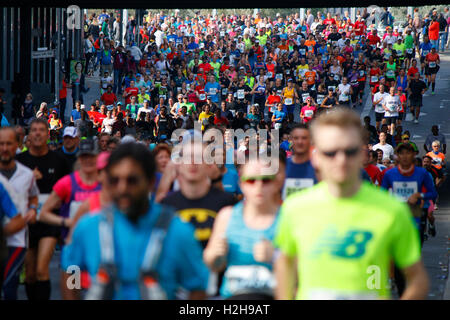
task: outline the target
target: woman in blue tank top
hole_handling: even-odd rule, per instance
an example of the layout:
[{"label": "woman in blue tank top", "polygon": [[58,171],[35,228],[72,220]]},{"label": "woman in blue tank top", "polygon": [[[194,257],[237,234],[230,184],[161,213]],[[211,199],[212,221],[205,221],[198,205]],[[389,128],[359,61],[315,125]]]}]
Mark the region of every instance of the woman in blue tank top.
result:
[{"label": "woman in blue tank top", "polygon": [[268,173],[268,167],[259,161],[251,161],[240,167],[240,186],[244,196],[244,200],[232,207],[223,208],[217,215],[209,242],[204,252],[204,262],[214,271],[219,272],[226,270],[220,291],[220,296],[226,299],[273,300],[275,281],[273,273],[274,248],[272,244],[277,227],[279,207],[281,203],[280,192],[283,183],[285,172],[285,159],[281,159],[279,173],[275,174]]}]

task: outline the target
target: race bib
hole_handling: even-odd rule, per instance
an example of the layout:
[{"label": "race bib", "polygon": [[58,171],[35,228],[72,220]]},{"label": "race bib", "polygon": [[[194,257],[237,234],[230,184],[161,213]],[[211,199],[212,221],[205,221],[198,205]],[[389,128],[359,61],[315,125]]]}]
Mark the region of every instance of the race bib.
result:
[{"label": "race bib", "polygon": [[69,217],[72,218],[74,217],[79,208],[83,202],[84,201],[71,201],[70,206],[69,213]]},{"label": "race bib", "polygon": [[225,36],[225,32],[223,31],[220,32],[220,37],[224,37]]},{"label": "race bib", "polygon": [[392,191],[393,194],[398,197],[401,201],[406,202],[408,202],[407,201],[411,195],[418,192],[418,187],[417,182],[413,181],[409,182],[404,181],[406,182],[393,182]]},{"label": "race bib", "polygon": [[385,60],[389,60],[389,59],[391,55],[391,53],[385,53],[384,56]]},{"label": "race bib", "polygon": [[314,184],[314,180],[310,178],[286,178],[284,187],[283,192],[283,199],[285,199],[290,195],[294,193],[313,186]]},{"label": "race bib", "polygon": [[413,49],[411,48],[407,49],[406,48],[406,52],[409,54],[412,54],[413,53]]},{"label": "race bib", "polygon": [[37,220],[39,220],[39,217],[41,209],[43,205],[47,200],[49,198],[50,194],[39,194],[38,199],[37,217]]},{"label": "race bib", "polygon": [[304,56],[306,54],[306,50],[305,49],[301,49],[299,50],[300,54]]},{"label": "race bib", "polygon": [[389,70],[386,72],[386,76],[390,78],[396,77],[395,76],[395,74],[393,70]]},{"label": "race bib", "polygon": [[199,97],[200,100],[205,100],[206,98],[206,94],[200,94]]},{"label": "race bib", "polygon": [[159,95],[159,98],[163,98],[165,100],[166,99],[166,95]]},{"label": "race bib", "polygon": [[339,75],[335,75],[334,78],[334,80],[339,81],[340,80],[340,76]]},{"label": "race bib", "polygon": [[190,88],[190,84],[187,84],[186,87],[186,88],[189,92]]},{"label": "race bib", "polygon": [[289,75],[290,74],[290,70],[286,70],[286,74]]},{"label": "race bib", "polygon": [[371,82],[374,83],[378,82],[378,76],[371,76]]},{"label": "race bib", "polygon": [[320,95],[317,95],[317,101],[316,101],[318,105],[321,105],[324,99],[324,96],[322,95],[318,96]]},{"label": "race bib", "polygon": [[292,98],[285,98],[285,104],[288,105],[292,105]]},{"label": "race bib", "polygon": [[228,91],[228,88],[223,88],[222,91],[222,95],[227,95]]},{"label": "race bib", "polygon": [[436,66],[436,62],[429,62],[429,67],[431,68],[435,68]]},{"label": "race bib", "polygon": [[245,90],[241,89],[237,91],[237,98],[241,100],[242,99],[244,99],[245,95],[244,96],[244,91]]},{"label": "race bib", "polygon": [[270,79],[271,78],[273,77],[273,73],[272,72],[268,72],[267,75]]},{"label": "race bib", "polygon": [[335,92],[336,86],[328,86],[328,90],[332,89],[333,92]]},{"label": "race bib", "polygon": [[309,93],[303,93],[302,96],[302,100],[305,101],[306,99],[306,98],[310,97]]},{"label": "race bib", "polygon": [[362,77],[364,77],[365,73],[363,70],[360,70],[359,72],[359,76]]},{"label": "race bib", "polygon": [[431,51],[427,50],[423,50],[422,53],[423,56],[425,56]]},{"label": "race bib", "polygon": [[177,92],[179,92],[183,89],[181,87],[177,87]]},{"label": "race bib", "polygon": [[349,100],[349,98],[347,94],[341,94],[340,98],[342,99],[340,100],[345,102]]},{"label": "race bib", "polygon": [[283,74],[279,73],[277,74],[276,75],[276,79],[283,79]]},{"label": "race bib", "polygon": [[310,118],[314,115],[314,111],[312,110],[306,110],[304,113],[305,117]]},{"label": "race bib", "polygon": [[209,91],[210,96],[211,95],[215,95],[217,92],[217,88],[210,88]]},{"label": "race bib", "polygon": [[313,289],[308,292],[307,297],[308,300],[375,300],[379,298],[378,294],[375,292],[358,292],[344,291],[340,291],[329,289]]},{"label": "race bib", "polygon": [[403,52],[402,50],[397,50],[397,55],[400,56],[404,53]]},{"label": "race bib", "polygon": [[225,273],[224,277],[226,280],[226,287],[231,294],[234,295],[246,293],[264,293],[272,295],[275,284],[275,279],[273,273],[266,267],[258,265],[237,265],[228,267]]}]

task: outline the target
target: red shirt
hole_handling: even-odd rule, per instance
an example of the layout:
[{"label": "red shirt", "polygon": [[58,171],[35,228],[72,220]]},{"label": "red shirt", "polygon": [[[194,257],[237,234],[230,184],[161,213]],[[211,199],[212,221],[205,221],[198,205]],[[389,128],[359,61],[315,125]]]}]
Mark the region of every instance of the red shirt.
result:
[{"label": "red shirt", "polygon": [[89,117],[89,119],[93,120],[97,119],[97,117],[99,113],[100,112],[94,111],[88,111],[87,113]]},{"label": "red shirt", "polygon": [[[206,100],[206,94],[204,88],[204,86],[197,86],[196,85],[195,90],[198,94],[199,96],[198,101],[201,102],[205,102]],[[202,99],[203,98],[205,99]]]},{"label": "red shirt", "polygon": [[381,75],[381,71],[380,68],[375,69],[371,68],[369,72],[369,77],[370,75],[369,81],[370,79],[370,84],[373,85],[377,83],[379,83],[379,78],[377,82],[372,82],[372,76],[378,76],[378,79]]},{"label": "red shirt", "polygon": [[227,64],[222,64],[220,68],[220,73],[222,73],[226,70],[230,69],[230,66],[226,65]]},{"label": "red shirt", "polygon": [[131,93],[132,94],[127,96],[125,104],[129,104],[131,101],[131,96],[135,96],[137,97],[139,93],[139,89],[136,87],[130,88],[132,87],[129,87],[125,89],[126,94],[127,93]]},{"label": "red shirt", "polygon": [[105,92],[101,97],[101,101],[103,101],[105,105],[111,105],[117,102],[117,98],[115,94],[112,91],[111,93]]},{"label": "red shirt", "polygon": [[65,99],[67,96],[67,84],[63,79],[62,81],[62,88],[59,92],[60,99]]},{"label": "red shirt", "polygon": [[324,20],[323,23],[324,25],[331,24],[336,24],[335,18],[334,20],[333,18],[329,19],[328,18]]},{"label": "red shirt", "polygon": [[221,118],[214,117],[214,124],[217,125],[228,125],[229,123],[228,119],[224,117],[219,117]]},{"label": "red shirt", "polygon": [[412,76],[417,73],[419,72],[418,68],[413,67],[409,68],[409,69],[407,73],[408,76]]},{"label": "red shirt", "polygon": [[355,35],[362,35],[366,32],[365,31],[366,26],[364,22],[360,21],[356,21],[354,25]]},{"label": "red shirt", "polygon": [[376,35],[371,34],[366,38],[369,40],[369,44],[371,45],[375,45],[377,44],[382,40]]},{"label": "red shirt", "polygon": [[379,185],[381,185],[381,174],[380,169],[376,166],[372,164],[369,164],[366,168],[365,166],[365,170],[369,176],[370,176],[373,183]]},{"label": "red shirt", "polygon": [[213,69],[211,65],[208,63],[201,63],[203,64],[199,64],[198,69],[200,69],[198,70],[203,69],[204,73],[208,73],[211,69]]}]

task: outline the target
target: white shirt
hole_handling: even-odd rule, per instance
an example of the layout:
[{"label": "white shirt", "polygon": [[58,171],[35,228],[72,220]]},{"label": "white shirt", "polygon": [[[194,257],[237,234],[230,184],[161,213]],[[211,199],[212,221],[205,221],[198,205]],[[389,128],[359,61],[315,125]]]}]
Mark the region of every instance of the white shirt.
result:
[{"label": "white shirt", "polygon": [[392,159],[394,155],[394,148],[389,144],[382,145],[379,143],[372,147],[372,150],[377,151],[375,150],[381,149],[383,152],[383,159],[388,158],[388,159]]},{"label": "white shirt", "polygon": [[390,111],[385,111],[385,117],[396,117],[399,115],[398,113],[401,103],[400,105],[400,100],[398,96],[397,95],[391,96],[389,93],[385,98],[384,96],[383,105],[385,105],[389,110]]},{"label": "white shirt", "polygon": [[163,61],[159,60],[160,61],[156,62],[155,66],[162,74],[166,74],[167,72],[167,65],[169,65],[168,61],[166,60]]},{"label": "white shirt", "polygon": [[158,30],[154,33],[155,37],[155,43],[157,44],[158,48],[161,46],[164,35],[164,33],[160,30]]},{"label": "white shirt", "polygon": [[346,85],[345,85],[341,83],[341,84],[338,85],[338,89],[340,93],[339,97],[339,101],[346,102],[350,102],[350,91],[351,85],[347,83]]},{"label": "white shirt", "polygon": [[105,132],[109,134],[112,134],[112,127],[116,119],[112,118],[111,119],[105,118],[102,123],[104,124],[104,127],[103,132]]},{"label": "white shirt", "polygon": [[138,46],[133,46],[129,49],[131,54],[136,61],[140,61],[142,56],[142,53]]},{"label": "white shirt", "polygon": [[382,99],[380,103],[375,106],[375,112],[380,113],[385,113],[385,111],[382,105],[383,105],[384,99],[387,95],[390,95],[386,92],[382,93],[381,92],[377,92],[374,96],[373,100],[374,102],[379,100]]},{"label": "white shirt", "polygon": [[397,41],[397,37],[392,35],[392,36],[387,35],[383,41],[383,43],[392,44],[393,44]]},{"label": "white shirt", "polygon": [[150,108],[140,107],[138,110],[138,115],[137,119],[139,119],[140,112],[141,113],[150,113],[151,115],[152,120],[156,115],[156,114],[153,108],[151,106]]},{"label": "white shirt", "polygon": [[[6,177],[0,174],[0,181],[8,192],[12,200],[16,207],[17,211],[24,215],[25,215],[28,210],[28,199],[31,197],[38,196],[39,192],[33,172],[27,167],[16,161],[16,170],[8,182]],[[23,228],[23,229],[7,238],[7,246],[26,248],[27,246],[27,240],[26,236],[27,232],[27,227]]]}]

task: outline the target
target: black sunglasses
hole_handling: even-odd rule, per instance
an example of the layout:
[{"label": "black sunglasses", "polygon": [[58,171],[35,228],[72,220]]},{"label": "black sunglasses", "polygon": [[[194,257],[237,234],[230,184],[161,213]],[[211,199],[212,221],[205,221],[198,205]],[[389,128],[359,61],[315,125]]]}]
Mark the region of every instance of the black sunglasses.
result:
[{"label": "black sunglasses", "polygon": [[358,153],[360,150],[359,146],[354,148],[350,148],[342,150],[325,151],[320,151],[322,154],[329,158],[335,158],[338,152],[344,152],[345,156],[348,157],[353,157],[358,154]]}]

